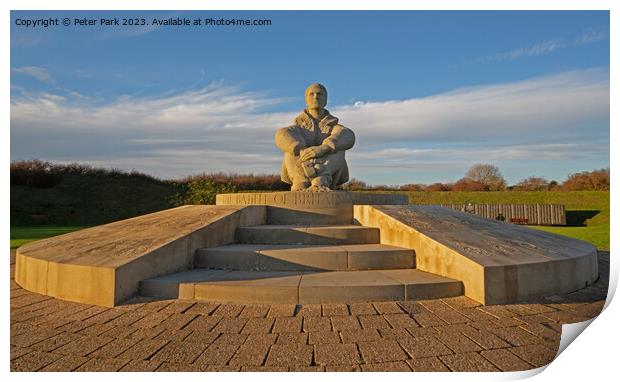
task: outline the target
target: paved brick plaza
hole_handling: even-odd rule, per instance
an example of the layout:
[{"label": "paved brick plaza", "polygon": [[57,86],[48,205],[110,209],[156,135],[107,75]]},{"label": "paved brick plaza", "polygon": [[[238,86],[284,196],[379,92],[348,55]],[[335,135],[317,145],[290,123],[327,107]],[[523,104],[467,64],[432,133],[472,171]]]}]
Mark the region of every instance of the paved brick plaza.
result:
[{"label": "paved brick plaza", "polygon": [[599,252],[600,278],[596,284],[572,294],[552,297],[536,303],[484,307],[465,297],[411,302],[305,305],[245,305],[200,303],[172,300],[157,301],[137,298],[122,306],[110,308],[67,302],[28,292],[14,283],[14,253],[11,257],[11,371],[450,371],[502,371],[524,370],[543,366],[553,359],[559,346],[561,324],[583,321],[598,315],[606,299],[609,274],[609,252]]}]

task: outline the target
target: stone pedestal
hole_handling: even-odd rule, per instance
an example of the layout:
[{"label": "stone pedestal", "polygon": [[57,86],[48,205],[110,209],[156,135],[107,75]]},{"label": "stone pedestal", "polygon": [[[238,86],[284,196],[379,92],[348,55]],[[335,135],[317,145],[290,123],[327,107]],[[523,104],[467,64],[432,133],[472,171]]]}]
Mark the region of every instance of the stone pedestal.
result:
[{"label": "stone pedestal", "polygon": [[353,224],[353,205],[408,205],[408,199],[406,195],[383,194],[354,192],[334,191],[330,192],[285,192],[217,194],[216,205],[267,205],[267,224],[321,225],[336,224]]}]

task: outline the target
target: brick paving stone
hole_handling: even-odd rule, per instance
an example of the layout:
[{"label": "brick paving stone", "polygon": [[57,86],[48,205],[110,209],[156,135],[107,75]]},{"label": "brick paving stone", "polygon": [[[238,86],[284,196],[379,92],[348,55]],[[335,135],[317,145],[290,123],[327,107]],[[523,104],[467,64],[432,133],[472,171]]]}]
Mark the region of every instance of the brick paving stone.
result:
[{"label": "brick paving stone", "polygon": [[543,316],[547,317],[554,321],[562,324],[569,323],[573,323],[580,322],[588,320],[588,318],[582,315],[577,312],[570,310],[564,310],[562,311],[558,311],[543,313]]},{"label": "brick paving stone", "polygon": [[366,363],[375,363],[397,361],[405,360],[409,358],[398,342],[391,340],[380,340],[382,341],[363,342],[359,342],[358,346],[362,356]]},{"label": "brick paving stone", "polygon": [[308,344],[312,345],[319,344],[337,344],[341,343],[339,333],[334,331],[319,331],[315,332],[308,332]]},{"label": "brick paving stone", "polygon": [[314,346],[314,363],[320,365],[349,365],[358,364],[362,361],[355,344],[324,344],[318,344]]},{"label": "brick paving stone", "polygon": [[12,324],[10,327],[10,337],[15,337],[13,336],[24,334],[36,329],[36,326],[27,323],[23,323],[19,322],[18,323]]},{"label": "brick paving stone", "polygon": [[177,300],[179,301],[174,301],[170,304],[160,310],[160,312],[165,313],[178,314],[186,312],[189,309],[194,305],[197,303],[193,301],[187,301]]},{"label": "brick paving stone", "polygon": [[49,372],[68,372],[72,371],[76,369],[85,363],[90,359],[86,357],[76,356],[65,356],[53,362],[38,371]]},{"label": "brick paving stone", "polygon": [[183,339],[183,341],[194,342],[202,342],[200,343],[210,344],[216,340],[216,339],[220,334],[221,333],[210,332],[198,330],[197,331],[193,331],[190,335]]},{"label": "brick paving stone", "polygon": [[195,365],[203,369],[209,366],[224,366],[229,362],[240,346],[239,344],[220,344],[212,343],[194,362]]},{"label": "brick paving stone", "polygon": [[152,355],[156,353],[170,341],[164,340],[160,340],[142,339],[136,344],[118,356],[117,358],[129,359],[138,360],[145,360],[149,359]]},{"label": "brick paving stone", "polygon": [[149,372],[154,371],[163,363],[160,361],[154,361],[136,360],[132,360],[123,366],[119,371],[124,372]]},{"label": "brick paving stone", "polygon": [[213,345],[217,347],[227,345],[234,345],[239,346],[244,343],[247,339],[249,335],[243,334],[232,334],[224,333],[219,335],[215,341],[213,341]]},{"label": "brick paving stone", "polygon": [[276,341],[277,334],[268,334],[264,335],[253,335],[249,336],[245,343],[239,348],[233,357],[228,363],[232,366],[258,366],[262,365],[266,358],[271,346]]},{"label": "brick paving stone", "polygon": [[10,351],[10,359],[12,360],[33,351],[33,349],[24,347],[15,346],[11,346]]},{"label": "brick paving stone", "polygon": [[116,339],[112,341],[90,354],[89,357],[100,358],[113,358],[119,355],[140,341],[139,339],[135,338],[130,338],[128,339]]},{"label": "brick paving stone", "polygon": [[386,320],[384,316],[380,315],[362,315],[357,317],[363,329],[386,329],[391,328],[390,324]]},{"label": "brick paving stone", "polygon": [[439,333],[438,327],[420,327],[416,328],[406,328],[407,331],[414,337],[424,337],[433,336]]},{"label": "brick paving stone", "polygon": [[500,370],[478,353],[474,352],[467,353],[439,356],[442,362],[448,366],[452,371],[462,372],[483,371],[483,372],[490,371],[498,371]]},{"label": "brick paving stone", "polygon": [[353,330],[344,330],[339,333],[343,343],[356,343],[362,341],[378,341],[382,339],[379,333],[376,329],[357,329]]},{"label": "brick paving stone", "polygon": [[54,350],[53,352],[57,354],[64,355],[69,355],[86,356],[91,353],[107,344],[113,340],[112,338],[104,337],[81,337]]},{"label": "brick paving stone", "polygon": [[243,328],[241,333],[247,334],[258,333],[270,333],[272,327],[273,327],[275,320],[274,318],[266,318],[260,317],[262,318],[249,318],[247,322]]},{"label": "brick paving stone", "polygon": [[241,371],[241,368],[236,366],[218,366],[208,365],[204,368],[200,368],[205,372],[237,372]]},{"label": "brick paving stone", "polygon": [[206,350],[209,345],[198,342],[174,341],[170,341],[166,346],[161,349],[149,359],[151,360],[168,362],[173,363],[192,363]]},{"label": "brick paving stone", "polygon": [[188,314],[172,313],[168,318],[161,322],[158,326],[168,329],[179,330],[183,328],[195,318],[199,315]]},{"label": "brick paving stone", "polygon": [[276,343],[279,344],[307,344],[308,342],[308,333],[297,333],[285,332],[279,334]]},{"label": "brick paving stone", "polygon": [[308,305],[303,305],[299,306],[296,316],[305,317],[309,317],[311,316],[316,317],[321,316],[321,305],[319,304],[306,304]]},{"label": "brick paving stone", "polygon": [[243,328],[248,320],[244,318],[230,317],[223,317],[219,323],[211,331],[222,333],[232,333],[236,334],[240,333]]},{"label": "brick paving stone", "polygon": [[217,316],[232,317],[236,317],[240,314],[244,307],[243,305],[233,304],[221,304],[216,310],[211,313],[211,315]]},{"label": "brick paving stone", "polygon": [[288,372],[289,368],[285,366],[245,366],[241,368],[242,373],[243,372]]},{"label": "brick paving stone", "polygon": [[47,296],[31,293],[10,300],[10,304],[11,308],[17,308],[26,306],[50,299],[52,298]]},{"label": "brick paving stone", "polygon": [[184,313],[189,314],[194,314],[203,315],[207,316],[214,312],[220,305],[221,304],[213,303],[206,303],[198,302],[191,307]]},{"label": "brick paving stone", "polygon": [[61,333],[36,344],[36,349],[40,351],[46,352],[50,352],[73,341],[75,341],[83,337],[77,334],[69,333]]},{"label": "brick paving stone", "polygon": [[407,363],[402,361],[396,362],[387,362],[381,363],[367,364],[361,365],[362,371],[367,372],[410,372],[411,370]]},{"label": "brick paving stone", "polygon": [[407,313],[412,315],[415,314],[423,313],[427,313],[430,311],[429,310],[425,308],[422,304],[416,301],[400,301],[402,302],[398,302],[399,306]]},{"label": "brick paving stone", "polygon": [[175,301],[176,300],[155,300],[153,301],[148,301],[144,304],[137,308],[137,310],[149,311],[150,312],[158,312],[166,307]]},{"label": "brick paving stone", "polygon": [[486,330],[478,330],[473,328],[463,332],[464,335],[472,340],[485,349],[494,349],[510,347],[511,345],[505,341],[493,334]]},{"label": "brick paving stone", "polygon": [[386,314],[403,313],[403,309],[401,308],[397,302],[376,302],[372,304],[379,314]]},{"label": "brick paving stone", "polygon": [[557,323],[553,322],[545,322],[541,324],[553,330],[558,333],[562,333],[562,324]]},{"label": "brick paving stone", "polygon": [[347,304],[322,304],[322,316],[326,317],[335,316],[349,315],[349,311],[348,306]]},{"label": "brick paving stone", "polygon": [[246,305],[238,317],[242,318],[262,318],[266,317],[270,309],[270,305],[264,305],[255,304],[251,305]]},{"label": "brick paving stone", "polygon": [[111,323],[101,324],[95,323],[75,333],[77,334],[87,336],[98,336],[112,329],[117,328],[116,326],[109,324]]},{"label": "brick paving stone", "polygon": [[361,372],[361,367],[358,365],[335,365],[331,366],[326,366],[326,372]]},{"label": "brick paving stone", "polygon": [[520,304],[523,306],[534,312],[534,314],[546,313],[547,312],[554,311],[555,309],[551,307],[545,305],[541,303],[532,303],[528,304]]},{"label": "brick paving stone", "polygon": [[32,351],[20,357],[14,359],[10,361],[10,371],[36,371],[55,361],[62,357],[56,354],[37,351]]},{"label": "brick paving stone", "polygon": [[520,321],[529,324],[538,323],[555,322],[550,319],[540,314],[534,314],[536,315],[531,315],[515,317]]},{"label": "brick paving stone", "polygon": [[510,317],[514,317],[520,315],[514,312],[513,312],[502,305],[489,305],[487,306],[483,306],[476,309],[478,309],[483,311],[497,318]]},{"label": "brick paving stone", "polygon": [[434,314],[429,312],[427,313],[421,313],[413,314],[413,317],[418,324],[424,327],[438,326],[442,325],[446,325],[447,323]]},{"label": "brick paving stone", "polygon": [[266,317],[290,317],[294,316],[297,306],[294,304],[275,304],[270,306],[271,307]]},{"label": "brick paving stone", "polygon": [[273,333],[294,332],[301,332],[302,327],[302,323],[303,317],[287,317],[277,316],[272,330]]},{"label": "brick paving stone", "polygon": [[434,327],[434,329],[438,332],[442,334],[445,333],[454,333],[456,334],[473,329],[470,325],[466,324],[454,324],[450,325],[447,325]]},{"label": "brick paving stone", "polygon": [[184,363],[162,362],[160,366],[154,371],[159,372],[198,372],[203,371],[199,365],[188,364]]},{"label": "brick paving stone", "polygon": [[301,366],[296,365],[289,367],[289,372],[324,372],[326,367],[322,366]]},{"label": "brick paving stone", "polygon": [[423,300],[417,301],[430,311],[436,314],[439,312],[448,311],[454,311],[454,309],[440,299],[434,299],[430,300]]},{"label": "brick paving stone", "polygon": [[170,329],[165,329],[160,333],[152,339],[158,340],[162,340],[181,341],[185,340],[189,335],[193,333],[193,331],[185,329],[180,330]]},{"label": "brick paving stone", "polygon": [[190,330],[196,331],[198,330],[207,332],[212,330],[223,318],[222,316],[209,316],[199,315],[186,326],[185,329]]},{"label": "brick paving stone", "polygon": [[456,296],[458,297],[445,298],[441,299],[444,303],[454,309],[461,309],[474,308],[482,305],[480,303],[467,297],[463,296]]},{"label": "brick paving stone", "polygon": [[10,338],[10,344],[13,345],[23,347],[29,347],[35,344],[52,337],[56,336],[60,332],[56,330],[43,329],[39,328],[36,328],[30,332],[24,333]]},{"label": "brick paving stone", "polygon": [[166,330],[162,327],[156,326],[157,327],[147,328],[141,328],[135,327],[133,328],[137,328],[129,337],[133,338],[146,339],[153,339],[160,335],[160,334]]},{"label": "brick paving stone", "polygon": [[309,345],[300,345],[302,344],[295,345],[291,344],[283,345],[276,344],[272,345],[265,362],[265,366],[289,366],[293,365],[310,366],[312,362],[313,354],[313,346]]},{"label": "brick paving stone", "polygon": [[426,358],[412,359],[406,361],[414,372],[441,372],[450,371],[440,359],[436,357],[430,357]]},{"label": "brick paving stone", "polygon": [[460,314],[456,311],[449,308],[446,310],[438,311],[434,312],[437,317],[449,324],[453,324],[464,323],[471,321],[469,318]]},{"label": "brick paving stone", "polygon": [[468,318],[472,321],[482,321],[495,319],[496,317],[490,314],[489,314],[482,310],[475,308],[469,308],[465,309],[457,309],[456,312]]},{"label": "brick paving stone", "polygon": [[350,308],[351,315],[372,315],[377,314],[377,312],[371,303],[354,303],[349,305],[349,310]]},{"label": "brick paving stone", "polygon": [[133,323],[132,326],[143,328],[151,328],[157,326],[172,315],[168,313],[153,312]]},{"label": "brick paving stone", "polygon": [[150,314],[146,311],[127,311],[126,313],[115,318],[108,323],[117,326],[128,326],[136,322]]},{"label": "brick paving stone", "polygon": [[311,317],[303,317],[303,331],[306,332],[327,331],[331,331],[331,322],[329,317],[315,317],[309,316]]},{"label": "brick paving stone", "polygon": [[519,371],[532,369],[533,367],[529,364],[505,349],[496,349],[492,350],[486,350],[479,353],[502,371]]},{"label": "brick paving stone", "polygon": [[541,339],[531,334],[519,327],[510,327],[506,328],[493,328],[488,330],[513,346],[522,346],[524,345],[540,343]]},{"label": "brick paving stone", "polygon": [[550,349],[542,345],[534,344],[535,345],[530,345],[508,348],[509,351],[514,354],[520,358],[537,367],[541,367],[546,365],[552,361],[556,357],[557,352]]},{"label": "brick paving stone", "polygon": [[109,309],[100,313],[101,314],[94,315],[84,320],[86,322],[91,322],[99,324],[104,324],[126,313],[124,310],[118,309]]},{"label": "brick paving stone", "polygon": [[393,328],[416,328],[420,326],[409,314],[387,314],[383,316],[389,323]]},{"label": "brick paving stone", "polygon": [[56,329],[66,332],[73,333],[77,333],[95,324],[93,323],[88,323],[81,321],[71,321],[67,323],[66,324],[59,327]]},{"label": "brick paving stone", "polygon": [[400,338],[407,337],[411,337],[411,334],[404,328],[390,328],[386,329],[380,329],[378,330],[381,338],[384,339],[393,340],[397,340]]},{"label": "brick paving stone", "polygon": [[544,339],[545,340],[555,341],[559,339],[561,335],[554,330],[544,325],[536,323],[531,324],[527,324],[519,326],[528,332]]},{"label": "brick paving stone", "polygon": [[139,296],[135,296],[119,305],[114,308],[126,311],[134,311],[140,308],[150,302],[157,298],[151,297]]},{"label": "brick paving stone", "polygon": [[398,341],[403,348],[411,358],[420,358],[443,355],[454,353],[450,349],[434,337],[421,337],[419,338],[411,338],[403,339]]},{"label": "brick paving stone", "polygon": [[501,327],[511,327],[523,325],[523,322],[516,317],[505,317],[494,320],[496,324]]},{"label": "brick paving stone", "polygon": [[505,305],[505,308],[510,311],[514,313],[518,316],[529,315],[536,314],[537,312],[530,308],[528,305],[524,304],[508,304],[510,305]]},{"label": "brick paving stone", "polygon": [[111,309],[104,307],[96,306],[92,306],[89,308],[70,315],[65,316],[65,318],[71,321],[80,321],[85,320],[92,317]]},{"label": "brick paving stone", "polygon": [[333,316],[329,319],[331,319],[332,325],[332,329],[335,331],[341,331],[350,330],[361,329],[360,324],[356,316]]},{"label": "brick paving stone", "polygon": [[436,338],[449,348],[456,353],[464,353],[472,351],[477,351],[484,350],[480,346],[473,341],[467,337],[460,333],[443,333],[436,336]]}]

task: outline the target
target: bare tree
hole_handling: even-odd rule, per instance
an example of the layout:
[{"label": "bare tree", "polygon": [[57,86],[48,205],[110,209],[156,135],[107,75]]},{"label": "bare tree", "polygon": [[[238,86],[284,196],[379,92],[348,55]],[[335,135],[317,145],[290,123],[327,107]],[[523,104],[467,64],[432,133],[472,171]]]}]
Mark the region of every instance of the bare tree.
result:
[{"label": "bare tree", "polygon": [[485,185],[490,191],[494,191],[503,190],[506,188],[506,182],[504,178],[500,172],[498,167],[493,165],[487,164],[477,163],[470,167],[466,174],[465,173],[465,178],[474,181],[479,182]]},{"label": "bare tree", "polygon": [[538,177],[530,177],[522,180],[513,187],[513,190],[518,191],[545,191],[549,189],[549,183],[546,179]]}]

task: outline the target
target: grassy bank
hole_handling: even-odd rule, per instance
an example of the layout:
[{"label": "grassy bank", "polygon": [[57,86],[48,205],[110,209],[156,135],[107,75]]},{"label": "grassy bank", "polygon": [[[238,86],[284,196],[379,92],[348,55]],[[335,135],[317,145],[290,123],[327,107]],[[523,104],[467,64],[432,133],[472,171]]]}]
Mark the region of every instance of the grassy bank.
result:
[{"label": "grassy bank", "polygon": [[24,227],[17,226],[11,227],[10,238],[10,243],[11,249],[14,249],[29,242],[41,239],[59,235],[75,231],[81,229],[88,227],[82,226],[40,226]]}]

